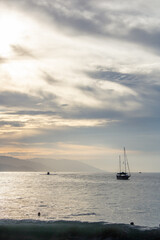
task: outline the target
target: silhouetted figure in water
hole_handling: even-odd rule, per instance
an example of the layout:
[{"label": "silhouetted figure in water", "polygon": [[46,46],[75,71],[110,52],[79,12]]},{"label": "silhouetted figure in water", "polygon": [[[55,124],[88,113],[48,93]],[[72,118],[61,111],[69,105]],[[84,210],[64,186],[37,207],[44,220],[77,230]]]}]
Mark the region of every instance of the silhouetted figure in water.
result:
[{"label": "silhouetted figure in water", "polygon": [[39,218],[41,214],[39,211],[38,214]]},{"label": "silhouetted figure in water", "polygon": [[47,172],[47,175],[50,175],[50,172]]}]

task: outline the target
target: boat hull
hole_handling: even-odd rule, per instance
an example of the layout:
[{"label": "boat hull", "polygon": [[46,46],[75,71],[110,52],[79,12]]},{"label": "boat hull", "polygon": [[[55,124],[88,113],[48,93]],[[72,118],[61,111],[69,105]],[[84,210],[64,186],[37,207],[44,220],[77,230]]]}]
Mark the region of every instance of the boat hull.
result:
[{"label": "boat hull", "polygon": [[118,172],[116,176],[118,180],[128,180],[130,178],[130,174],[123,172],[119,173]]},{"label": "boat hull", "polygon": [[120,180],[129,180],[130,176],[117,176],[117,179]]}]

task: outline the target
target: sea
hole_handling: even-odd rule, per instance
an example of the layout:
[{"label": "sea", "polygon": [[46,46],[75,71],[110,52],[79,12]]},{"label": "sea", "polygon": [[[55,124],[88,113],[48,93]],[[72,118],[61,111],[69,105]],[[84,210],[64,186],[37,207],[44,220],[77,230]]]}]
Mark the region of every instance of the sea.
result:
[{"label": "sea", "polygon": [[160,240],[160,173],[132,173],[130,180],[116,180],[116,173],[75,173],[53,172],[48,175],[44,172],[0,172],[0,240],[17,239],[23,239],[27,240],[32,239],[93,239],[123,240],[132,239],[141,240],[145,239],[156,240]]}]

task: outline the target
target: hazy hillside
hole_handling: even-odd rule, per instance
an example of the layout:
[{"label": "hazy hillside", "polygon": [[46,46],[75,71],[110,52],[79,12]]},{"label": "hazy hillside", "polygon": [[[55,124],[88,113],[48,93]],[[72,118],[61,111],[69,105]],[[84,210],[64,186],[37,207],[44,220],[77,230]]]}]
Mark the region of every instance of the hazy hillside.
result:
[{"label": "hazy hillside", "polygon": [[17,158],[2,156],[0,156],[0,171],[52,171],[57,172],[61,171],[62,172],[96,172],[100,171],[100,170],[88,165],[83,163],[79,161],[67,160],[44,159],[38,158],[26,160],[19,159]]},{"label": "hazy hillside", "polygon": [[1,156],[0,157],[0,171],[43,171],[45,170],[45,166],[41,165],[43,164],[38,164],[34,162],[27,160],[28,161],[24,160],[23,160],[11,157]]},{"label": "hazy hillside", "polygon": [[47,159],[35,158],[30,160],[36,163],[40,163],[48,167],[48,171],[54,171],[71,172],[100,172],[101,170],[86,164],[79,161],[69,160],[63,160]]}]

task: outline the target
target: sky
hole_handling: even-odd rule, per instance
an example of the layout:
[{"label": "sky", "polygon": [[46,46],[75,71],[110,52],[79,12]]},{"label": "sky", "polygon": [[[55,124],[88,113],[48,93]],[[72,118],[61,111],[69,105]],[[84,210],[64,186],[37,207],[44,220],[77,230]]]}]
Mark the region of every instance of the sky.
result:
[{"label": "sky", "polygon": [[160,65],[160,19],[159,14],[160,4],[159,0],[137,0],[133,1],[123,0],[43,0],[0,0],[0,155],[25,159],[38,157],[46,158],[78,160],[104,170],[116,172],[118,168],[118,157],[123,154],[123,149],[125,145],[130,165],[131,171],[160,172]]}]

